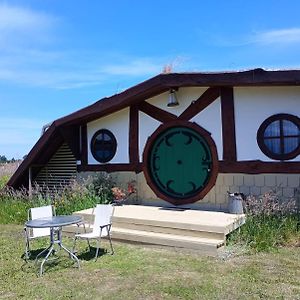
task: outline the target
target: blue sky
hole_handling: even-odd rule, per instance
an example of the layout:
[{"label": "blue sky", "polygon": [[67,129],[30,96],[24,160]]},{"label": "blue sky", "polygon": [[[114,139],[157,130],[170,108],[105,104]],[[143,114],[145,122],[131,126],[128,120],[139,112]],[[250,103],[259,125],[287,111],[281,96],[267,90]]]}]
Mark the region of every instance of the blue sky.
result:
[{"label": "blue sky", "polygon": [[105,1],[87,0],[48,0],[0,1],[0,155],[4,155],[8,158],[20,158],[27,154],[40,136],[41,129],[44,124],[75,111],[104,97],[112,95],[160,73],[165,65],[171,65],[175,72],[238,70],[260,67],[268,69],[300,69],[299,53],[300,49],[300,1],[241,1],[201,1],[153,0],[149,1],[127,0]]}]

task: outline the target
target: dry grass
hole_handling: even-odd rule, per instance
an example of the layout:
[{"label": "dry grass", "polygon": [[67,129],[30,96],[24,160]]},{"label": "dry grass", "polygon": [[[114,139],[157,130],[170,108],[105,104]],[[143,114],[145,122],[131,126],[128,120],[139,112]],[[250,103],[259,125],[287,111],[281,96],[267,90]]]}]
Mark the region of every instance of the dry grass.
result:
[{"label": "dry grass", "polygon": [[20,165],[21,161],[19,161],[12,163],[8,163],[0,164],[0,177],[4,176],[8,176],[10,177],[15,171],[18,167]]},{"label": "dry grass", "polygon": [[9,179],[16,170],[20,164],[21,162],[22,161],[18,161],[13,163],[8,163],[0,164],[0,189],[3,188]]}]

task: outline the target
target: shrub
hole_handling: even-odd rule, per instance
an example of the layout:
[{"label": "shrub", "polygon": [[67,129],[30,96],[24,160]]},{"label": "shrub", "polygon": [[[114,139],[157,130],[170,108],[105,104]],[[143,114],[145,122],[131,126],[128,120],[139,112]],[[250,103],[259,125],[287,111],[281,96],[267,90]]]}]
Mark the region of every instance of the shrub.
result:
[{"label": "shrub", "polygon": [[297,226],[298,219],[296,207],[296,202],[294,198],[287,199],[283,199],[274,192],[272,191],[260,197],[248,196],[245,201],[246,223],[237,231],[232,233],[228,240],[243,243],[249,246],[253,250],[258,252],[261,251],[269,251],[276,248],[276,247],[294,242],[300,238]]}]

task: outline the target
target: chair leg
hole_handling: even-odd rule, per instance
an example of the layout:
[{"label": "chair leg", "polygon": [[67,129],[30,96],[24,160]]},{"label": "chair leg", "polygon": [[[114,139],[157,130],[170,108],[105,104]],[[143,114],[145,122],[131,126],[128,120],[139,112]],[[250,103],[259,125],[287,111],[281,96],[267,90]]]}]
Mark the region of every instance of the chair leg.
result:
[{"label": "chair leg", "polygon": [[114,251],[111,238],[110,231],[108,231],[108,236],[110,244],[111,250],[111,255],[115,254],[114,253]]},{"label": "chair leg", "polygon": [[75,236],[74,239],[72,251],[72,253],[75,253],[75,249],[77,238],[77,236]]},{"label": "chair leg", "polygon": [[26,227],[24,228],[25,244],[25,260],[29,259],[30,255],[30,248],[29,239]]},{"label": "chair leg", "polygon": [[101,234],[98,240],[97,238],[97,247],[95,257],[95,261],[97,261],[99,251],[101,239]]}]

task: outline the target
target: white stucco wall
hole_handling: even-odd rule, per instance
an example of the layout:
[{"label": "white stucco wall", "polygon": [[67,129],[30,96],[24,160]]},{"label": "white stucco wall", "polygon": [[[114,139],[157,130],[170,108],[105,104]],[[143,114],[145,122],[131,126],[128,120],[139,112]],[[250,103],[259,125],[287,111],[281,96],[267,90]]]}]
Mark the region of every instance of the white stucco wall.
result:
[{"label": "white stucco wall", "polygon": [[218,98],[201,112],[193,118],[192,119],[191,121],[196,123],[211,133],[211,136],[215,143],[217,148],[218,156],[219,159],[222,160],[223,156],[222,130],[221,111],[221,105],[220,98]]},{"label": "white stucco wall", "polygon": [[88,149],[88,164],[101,164],[97,161],[96,161],[92,155],[90,147],[91,140],[95,132],[101,129],[108,129],[113,133],[116,138],[117,142],[117,148],[116,153],[112,160],[108,163],[129,163],[128,145],[129,123],[129,109],[127,108],[122,110],[102,118],[91,122],[87,124]]},{"label": "white stucco wall", "polygon": [[[263,121],[274,114],[283,113],[291,114],[300,117],[300,87],[241,87],[239,88],[234,88],[235,120],[236,123],[237,155],[238,160],[254,160],[271,161],[273,160],[264,155],[258,146],[256,141],[257,131]],[[299,156],[294,159],[294,161],[300,161],[300,157]]]},{"label": "white stucco wall", "polygon": [[147,140],[161,123],[158,121],[147,115],[142,112],[139,112],[139,142],[140,156],[140,160],[142,163],[143,157],[142,159],[144,149],[146,144]]}]

